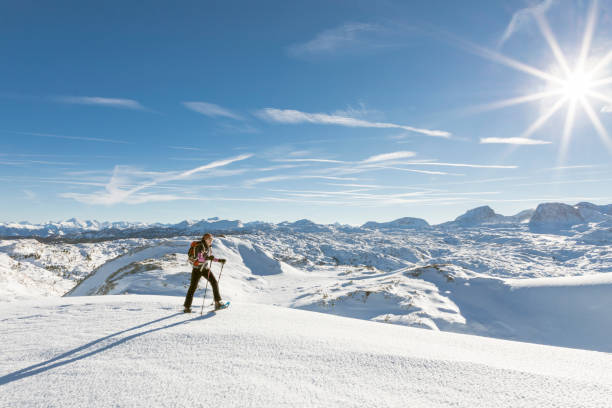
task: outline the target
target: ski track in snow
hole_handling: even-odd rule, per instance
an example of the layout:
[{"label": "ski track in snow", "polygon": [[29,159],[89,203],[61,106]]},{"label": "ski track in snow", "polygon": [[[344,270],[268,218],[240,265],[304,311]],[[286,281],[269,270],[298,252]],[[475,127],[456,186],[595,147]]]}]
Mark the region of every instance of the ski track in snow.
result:
[{"label": "ski track in snow", "polygon": [[0,407],[56,406],[71,407],[94,406],[197,406],[254,407],[289,406],[398,407],[608,407],[612,394],[612,354],[560,348],[418,329],[258,304],[233,302],[230,310],[200,315],[178,313],[183,297],[129,295],[58,298],[0,304],[3,358],[0,362]]}]

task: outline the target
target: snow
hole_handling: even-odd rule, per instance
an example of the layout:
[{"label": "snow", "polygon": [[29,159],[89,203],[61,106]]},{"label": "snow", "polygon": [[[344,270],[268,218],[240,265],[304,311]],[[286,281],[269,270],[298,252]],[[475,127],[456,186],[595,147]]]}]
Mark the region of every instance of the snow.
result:
[{"label": "snow", "polygon": [[11,302],[19,300],[35,298],[43,296],[60,296],[67,292],[72,287],[72,283],[61,278],[52,272],[43,268],[35,267],[28,267],[14,260],[4,253],[0,253],[0,299],[5,302]]},{"label": "snow", "polygon": [[529,223],[531,230],[535,232],[553,232],[559,230],[566,229],[574,225],[584,223],[585,220],[578,209],[569,205],[561,203],[543,203],[538,206]]},{"label": "snow", "polygon": [[467,226],[473,226],[488,223],[496,223],[501,222],[505,218],[500,215],[495,213],[493,209],[488,206],[482,206],[469,210],[464,214],[456,218],[456,219],[452,224],[466,227]]},{"label": "snow", "polygon": [[[281,306],[401,325],[610,352],[612,348],[608,340],[612,335],[612,323],[609,272],[612,267],[612,254],[607,247],[578,245],[565,236],[537,235],[536,239],[526,230],[515,231],[517,238],[508,238],[509,230],[489,229],[473,229],[461,236],[462,246],[451,253],[434,245],[447,245],[446,237],[436,242],[427,242],[428,232],[410,235],[387,233],[384,241],[356,234],[326,236],[321,234],[239,235],[216,239],[213,245],[214,255],[227,259],[221,285],[221,295],[228,300]],[[191,240],[186,237],[172,240],[139,240],[125,253],[104,263],[70,291],[69,296],[112,294],[135,294],[184,296],[190,280],[190,269],[185,252]],[[220,264],[213,264],[213,274],[220,275]],[[401,246],[416,246],[418,242],[422,252]],[[535,273],[531,270],[540,263],[543,267]],[[582,270],[576,270],[574,265],[582,265]]]},{"label": "snow", "polygon": [[0,304],[3,329],[2,344],[3,358],[0,362],[0,407],[49,406],[75,407],[90,406],[181,406],[268,407],[272,406],[483,407],[607,407],[612,393],[612,355],[608,354],[437,332],[265,305],[233,302],[230,309],[202,316],[177,313],[182,297],[129,295],[80,297]]},{"label": "snow", "polygon": [[506,216],[496,213],[489,205],[471,209],[453,221],[431,226],[423,219],[407,217],[387,222],[368,222],[360,227],[337,224],[322,225],[306,219],[290,222],[285,221],[277,224],[256,221],[244,223],[239,220],[221,220],[216,217],[200,220],[186,220],[176,224],[116,222],[83,221],[73,218],[65,221],[53,222],[37,225],[26,222],[16,223],[8,222],[0,223],[0,237],[22,238],[33,237],[52,239],[64,238],[75,240],[116,239],[136,237],[165,238],[183,235],[200,235],[205,232],[220,233],[259,233],[263,232],[302,233],[358,233],[373,230],[404,229],[408,230],[433,229],[437,231],[458,228],[469,228],[483,226],[502,228],[515,224],[529,223],[533,232],[555,233],[560,234],[570,227],[580,225],[588,230],[587,222],[597,222],[612,221],[612,205],[598,205],[582,202],[572,206],[560,203],[543,203],[536,210],[530,209],[524,210],[513,216]]},{"label": "snow", "polygon": [[[571,277],[584,281],[612,273],[612,221],[606,220],[550,234],[535,233],[524,223],[485,224],[459,228],[401,229],[353,229],[331,225],[312,233],[277,226],[273,230],[234,234],[214,239],[214,255],[229,260],[224,268],[221,294],[228,300],[281,306],[414,327],[610,352],[612,318],[605,312],[610,285],[602,280],[596,285],[575,284]],[[197,235],[162,239],[131,238],[94,242],[40,242],[32,239],[0,240],[0,271],[2,302],[39,296],[59,296],[69,291],[71,296],[129,294],[184,296],[190,280],[190,268],[186,259],[186,248]],[[562,286],[549,283],[560,277],[568,278]],[[300,225],[307,231],[312,229],[311,221],[300,221]],[[544,287],[535,285],[543,278],[550,279]],[[218,275],[221,265],[215,264],[212,271]]]},{"label": "snow", "polygon": [[[9,223],[0,226],[38,236],[52,234],[55,239],[25,238],[0,240],[0,313],[3,359],[0,363],[0,406],[202,406],[459,406],[607,406],[612,396],[612,312],[612,206],[547,203],[510,217],[497,214],[489,206],[470,210],[455,221],[435,226],[411,217],[356,227],[337,224],[320,225],[308,220],[276,224],[209,219],[169,225],[89,222],[73,219],[45,227]],[[212,246],[215,257],[227,259],[220,282],[222,298],[232,302],[231,310],[203,316],[178,314],[191,278],[186,252],[192,240],[214,227],[227,228],[227,235],[217,235]],[[194,297],[194,310],[202,304],[204,279]],[[222,265],[215,263],[211,271],[219,278]],[[208,290],[207,309],[212,301]]]},{"label": "snow", "polygon": [[106,263],[96,270],[85,280],[79,283],[75,288],[71,290],[70,295],[77,296],[105,293],[110,280],[116,272],[132,263],[142,261],[148,259],[165,255],[169,253],[175,253],[189,247],[190,242],[186,240],[177,240],[173,241],[164,241],[158,245],[150,247],[135,248],[123,256],[118,257]]},{"label": "snow", "polygon": [[383,223],[373,222],[368,222],[364,224],[361,228],[370,229],[393,228],[420,229],[429,229],[430,225],[425,220],[417,218],[408,217],[404,217],[390,222]]}]

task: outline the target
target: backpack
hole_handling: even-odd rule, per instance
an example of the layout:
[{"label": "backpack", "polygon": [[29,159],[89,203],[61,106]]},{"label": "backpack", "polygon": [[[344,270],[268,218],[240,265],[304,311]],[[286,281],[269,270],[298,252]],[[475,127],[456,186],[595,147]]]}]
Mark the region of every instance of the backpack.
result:
[{"label": "backpack", "polygon": [[187,253],[188,255],[188,260],[191,265],[195,266],[199,266],[199,262],[197,258],[196,247],[197,249],[198,244],[200,244],[200,241],[195,241],[191,242],[190,247]]}]

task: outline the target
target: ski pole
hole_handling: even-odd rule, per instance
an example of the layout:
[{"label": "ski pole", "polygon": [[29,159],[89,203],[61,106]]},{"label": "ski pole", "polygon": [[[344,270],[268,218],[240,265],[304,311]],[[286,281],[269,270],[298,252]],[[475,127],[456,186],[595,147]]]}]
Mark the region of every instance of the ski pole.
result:
[{"label": "ski pole", "polygon": [[[221,264],[221,269],[219,274],[219,278],[218,279],[217,284],[220,285],[220,282],[223,269],[224,265],[224,263]],[[210,305],[214,305],[214,301],[213,304]]]},{"label": "ski pole", "polygon": [[219,276],[218,283],[220,286],[220,282],[223,269],[224,265],[224,261],[221,265],[221,268]]},{"label": "ski pole", "polygon": [[[207,280],[203,297],[203,301],[201,309],[201,315],[203,315],[203,311],[204,307],[205,299],[207,291],[208,283],[209,283],[209,279]],[[210,270],[212,266],[212,260],[210,260],[210,262],[208,270],[208,278],[211,276],[210,275]],[[204,267],[205,263],[201,266]]]}]

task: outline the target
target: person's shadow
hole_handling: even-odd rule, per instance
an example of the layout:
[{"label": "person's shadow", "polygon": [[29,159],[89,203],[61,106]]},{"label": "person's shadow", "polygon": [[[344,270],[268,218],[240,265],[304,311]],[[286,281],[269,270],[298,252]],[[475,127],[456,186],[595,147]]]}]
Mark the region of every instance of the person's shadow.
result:
[{"label": "person's shadow", "polygon": [[[0,377],[0,386],[24,378],[36,375],[46,371],[72,363],[76,361],[84,359],[107,350],[141,336],[192,322],[198,320],[202,320],[207,319],[215,315],[214,310],[204,315],[189,319],[180,321],[160,327],[132,334],[100,347],[89,351],[92,347],[107,340],[125,333],[145,327],[184,314],[182,313],[177,313],[108,335],[90,342],[61,354],[48,360],[13,372]],[[77,354],[81,352],[86,352],[83,354]]]}]

